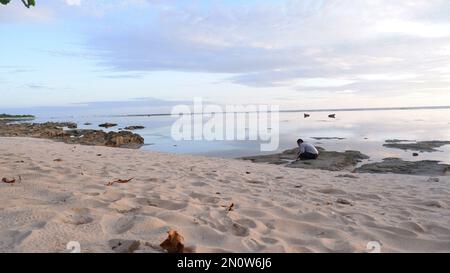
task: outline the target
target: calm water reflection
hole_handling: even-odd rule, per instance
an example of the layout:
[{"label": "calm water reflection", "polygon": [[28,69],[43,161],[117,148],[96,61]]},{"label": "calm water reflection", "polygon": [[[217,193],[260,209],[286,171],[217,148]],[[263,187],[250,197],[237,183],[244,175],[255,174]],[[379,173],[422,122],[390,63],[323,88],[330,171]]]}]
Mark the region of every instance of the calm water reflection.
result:
[{"label": "calm water reflection", "polygon": [[[450,140],[450,109],[433,110],[402,110],[337,112],[335,120],[328,118],[329,112],[318,112],[310,113],[312,117],[304,119],[303,112],[295,113],[280,113],[280,144],[279,151],[295,147],[297,138],[302,138],[330,150],[342,151],[347,150],[358,150],[370,156],[370,161],[377,161],[387,157],[398,157],[410,160],[432,159],[450,163],[450,145],[439,148],[440,152],[428,153],[421,153],[419,157],[413,157],[412,152],[386,148],[382,146],[386,139],[429,140]],[[147,129],[136,131],[144,137],[147,145],[142,149],[175,153],[185,153],[224,157],[235,157],[261,154],[258,141],[185,141],[177,142],[172,139],[170,133],[171,126],[175,119],[169,116],[135,117],[84,116],[80,115],[68,118],[53,118],[54,122],[60,120],[77,122],[81,128],[89,128],[98,129],[97,124],[104,122],[112,122],[120,124],[115,130],[131,125],[143,125]],[[317,140],[313,137],[332,137],[345,138],[341,140],[330,139]],[[40,117],[37,122],[48,121],[49,117]],[[84,126],[84,122],[91,122],[92,126]]]}]

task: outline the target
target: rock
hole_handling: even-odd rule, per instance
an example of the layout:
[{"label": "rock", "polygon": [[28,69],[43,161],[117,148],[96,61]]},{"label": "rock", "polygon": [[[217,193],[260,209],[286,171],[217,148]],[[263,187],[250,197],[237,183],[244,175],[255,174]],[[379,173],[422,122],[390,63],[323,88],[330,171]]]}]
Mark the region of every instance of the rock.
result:
[{"label": "rock", "polygon": [[29,137],[51,139],[66,142],[64,143],[102,146],[118,147],[125,148],[139,148],[144,144],[144,140],[140,135],[125,131],[121,132],[111,132],[107,133],[100,130],[74,129],[70,130],[64,130],[64,128],[77,128],[76,124],[72,123],[55,123],[51,122],[43,123],[19,123],[9,124],[2,122],[0,124],[0,136],[5,137]]},{"label": "rock", "polygon": [[393,139],[389,139],[384,141],[387,143],[394,143],[409,142],[416,142],[413,140],[409,140]]},{"label": "rock", "polygon": [[128,126],[123,129],[125,130],[136,130],[145,129],[145,127],[143,126]]},{"label": "rock", "polygon": [[442,164],[438,161],[425,160],[421,161],[405,161],[401,159],[397,158],[385,158],[382,162],[378,162],[374,163],[366,164],[356,169],[355,172],[362,173],[394,173],[398,174],[421,175],[445,175],[450,169],[450,165]]},{"label": "rock", "polygon": [[384,147],[401,149],[406,151],[407,150],[422,152],[434,152],[439,150],[435,149],[445,145],[449,145],[450,141],[422,141],[410,143],[403,143],[407,141],[401,140],[387,140],[385,144],[383,144]]},{"label": "rock", "polygon": [[80,135],[80,131],[73,135],[79,136],[75,139],[69,139],[68,142],[73,143],[78,143],[86,145],[103,146],[115,147],[128,148],[137,148],[141,147],[144,143],[144,139],[139,135],[129,132],[125,131],[117,132],[106,132],[94,130],[87,130],[81,132],[82,134]]},{"label": "rock", "polygon": [[343,152],[327,151],[320,147],[317,147],[320,153],[317,160],[295,161],[298,152],[298,148],[287,150],[282,153],[278,154],[266,155],[240,158],[244,160],[249,160],[255,163],[266,163],[278,165],[284,165],[287,167],[295,168],[318,169],[337,171],[347,170],[352,171],[356,165],[364,159],[368,159],[369,157],[357,151],[347,151]]},{"label": "rock", "polygon": [[109,128],[117,126],[117,124],[113,123],[102,123],[104,124],[100,124],[97,126],[105,128]]}]

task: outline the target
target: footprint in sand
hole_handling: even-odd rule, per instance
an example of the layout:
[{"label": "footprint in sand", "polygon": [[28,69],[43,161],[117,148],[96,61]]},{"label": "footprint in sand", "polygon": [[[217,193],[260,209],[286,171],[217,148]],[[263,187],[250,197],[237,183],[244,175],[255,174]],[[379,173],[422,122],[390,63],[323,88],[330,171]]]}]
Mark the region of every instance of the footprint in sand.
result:
[{"label": "footprint in sand", "polygon": [[219,197],[202,194],[194,192],[192,192],[189,196],[194,199],[196,199],[202,202],[202,203],[209,204],[216,204],[220,202],[221,200]]},{"label": "footprint in sand", "polygon": [[100,195],[100,199],[104,201],[114,202],[118,200],[119,200],[124,197],[124,194],[118,191],[112,190],[107,190],[102,194]]},{"label": "footprint in sand", "polygon": [[179,202],[175,202],[168,200],[163,200],[158,197],[153,197],[155,198],[138,198],[136,199],[138,203],[144,206],[148,206],[160,208],[168,210],[179,210],[187,207],[187,202],[183,203]]},{"label": "footprint in sand", "polygon": [[342,190],[331,188],[323,188],[318,190],[317,191],[317,192],[325,194],[340,194],[344,195],[348,193]]},{"label": "footprint in sand", "polygon": [[132,228],[133,228],[135,221],[136,217],[134,216],[124,216],[116,214],[114,215],[110,215],[104,216],[100,222],[101,226],[105,233],[110,234],[121,234],[126,232]]},{"label": "footprint in sand", "polygon": [[203,182],[195,182],[190,184],[193,186],[199,187],[208,186],[208,184]]},{"label": "footprint in sand", "polygon": [[134,198],[123,198],[119,200],[114,202],[110,205],[109,204],[109,208],[113,209],[120,213],[128,213],[139,210],[140,208],[136,201],[138,199]]},{"label": "footprint in sand", "polygon": [[87,208],[72,208],[61,213],[57,218],[57,220],[63,223],[65,223],[75,225],[82,225],[90,223],[94,220],[93,219],[90,214],[90,210]]},{"label": "footprint in sand", "polygon": [[132,253],[140,248],[140,241],[134,240],[113,239],[113,240],[108,241],[109,247],[110,245],[111,250],[117,253]]}]

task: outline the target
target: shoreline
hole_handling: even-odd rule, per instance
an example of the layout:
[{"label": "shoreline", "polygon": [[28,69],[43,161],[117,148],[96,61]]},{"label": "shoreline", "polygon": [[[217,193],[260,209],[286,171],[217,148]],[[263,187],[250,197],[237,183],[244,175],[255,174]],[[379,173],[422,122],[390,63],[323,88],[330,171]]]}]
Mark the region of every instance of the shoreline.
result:
[{"label": "shoreline", "polygon": [[[236,158],[258,163],[265,163],[285,166],[292,168],[314,169],[334,171],[349,171],[355,173],[391,173],[430,176],[443,176],[450,175],[450,164],[446,164],[436,160],[410,161],[395,157],[387,157],[375,162],[371,162],[370,157],[356,150],[348,150],[341,152],[331,151],[318,147],[321,154],[317,160],[309,161],[294,161],[297,148],[286,150],[284,152],[266,155],[243,156]],[[102,146],[134,149],[138,149],[146,145],[143,137],[132,131],[146,128],[137,125],[120,128],[118,132],[106,132],[100,129],[78,129],[78,124],[73,122],[18,123],[10,123],[18,121],[14,118],[0,120],[0,137],[25,137],[44,138],[71,144],[77,144],[93,146]],[[385,147],[413,152],[414,156],[419,156],[419,152],[437,152],[439,147],[450,144],[450,141],[422,141],[387,139],[383,145]],[[101,128],[117,127],[117,124],[105,122],[97,126]],[[345,138],[329,137],[311,137],[316,140],[329,139],[342,140]]]},{"label": "shoreline", "polygon": [[[308,161],[294,161],[297,148],[287,150],[283,152],[267,155],[243,156],[236,158],[258,163],[266,163],[285,166],[292,168],[314,169],[334,171],[348,171],[354,173],[391,173],[430,176],[443,176],[450,175],[450,164],[445,164],[436,160],[410,161],[395,157],[387,157],[375,162],[370,162],[370,157],[355,150],[349,150],[341,152],[331,151],[318,147],[321,153],[318,160]],[[106,132],[100,129],[78,129],[78,124],[73,122],[18,123],[10,123],[18,121],[13,118],[0,120],[0,137],[28,137],[49,139],[70,144],[77,144],[93,146],[103,146],[134,149],[138,149],[146,145],[143,137],[132,131],[145,128],[144,126],[129,126],[116,132],[112,131]],[[419,156],[418,152],[437,152],[439,147],[450,144],[450,141],[422,141],[387,139],[382,146],[397,149],[414,152],[413,154]],[[97,126],[101,128],[117,127],[117,124],[105,122]],[[311,137],[316,140],[329,139],[341,140],[345,138],[327,137]]]},{"label": "shoreline", "polygon": [[[24,138],[0,138],[0,176],[21,180],[11,185],[0,182],[0,252],[67,252],[66,245],[69,241],[79,241],[83,252],[165,252],[159,245],[167,236],[167,230],[176,230],[184,237],[188,248],[195,252],[367,252],[366,246],[369,241],[381,242],[383,252],[450,252],[449,228],[450,218],[448,195],[450,191],[450,177],[441,177],[431,181],[428,177],[388,174],[353,174],[320,170],[297,169],[267,164],[255,164],[247,161],[114,148],[98,146],[71,145],[44,139]],[[106,186],[109,181],[134,178],[129,183]],[[232,212],[226,209],[234,203]],[[127,247],[117,248],[118,242]]]}]

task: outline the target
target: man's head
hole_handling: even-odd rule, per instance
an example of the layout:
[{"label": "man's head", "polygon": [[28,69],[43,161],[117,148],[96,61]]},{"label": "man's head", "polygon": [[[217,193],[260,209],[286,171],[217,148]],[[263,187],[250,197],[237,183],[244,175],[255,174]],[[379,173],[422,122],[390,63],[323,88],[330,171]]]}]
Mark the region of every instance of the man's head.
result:
[{"label": "man's head", "polygon": [[304,141],[302,139],[298,139],[297,141],[298,145],[302,144]]}]

